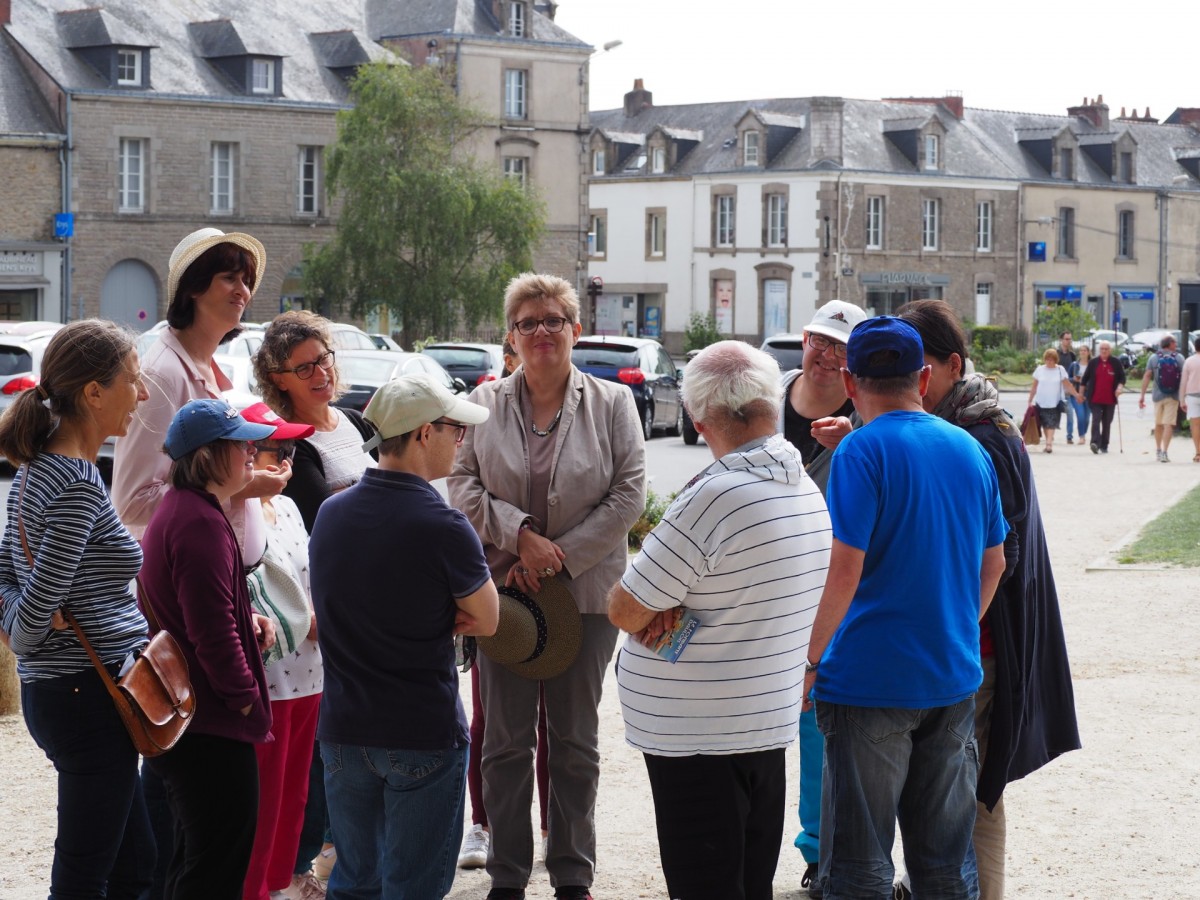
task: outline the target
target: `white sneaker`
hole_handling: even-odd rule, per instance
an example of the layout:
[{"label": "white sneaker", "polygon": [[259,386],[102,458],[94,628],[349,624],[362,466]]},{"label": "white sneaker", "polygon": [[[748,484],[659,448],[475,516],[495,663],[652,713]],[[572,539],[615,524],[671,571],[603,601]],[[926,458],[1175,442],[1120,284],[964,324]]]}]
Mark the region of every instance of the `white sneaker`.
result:
[{"label": "white sneaker", "polygon": [[458,867],[466,869],[482,868],[486,865],[490,849],[490,834],[482,825],[474,824],[466,833],[463,840],[458,858]]}]

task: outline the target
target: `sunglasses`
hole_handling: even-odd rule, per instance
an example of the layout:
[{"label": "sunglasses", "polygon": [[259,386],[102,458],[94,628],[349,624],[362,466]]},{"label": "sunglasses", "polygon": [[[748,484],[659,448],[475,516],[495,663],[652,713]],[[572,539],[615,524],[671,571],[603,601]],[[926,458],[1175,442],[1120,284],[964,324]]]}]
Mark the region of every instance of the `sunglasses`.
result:
[{"label": "sunglasses", "polygon": [[296,449],[294,445],[287,449],[280,447],[256,447],[255,453],[256,461],[259,456],[266,454],[274,455],[276,459],[276,465],[281,466],[285,461],[290,462],[293,460]]}]

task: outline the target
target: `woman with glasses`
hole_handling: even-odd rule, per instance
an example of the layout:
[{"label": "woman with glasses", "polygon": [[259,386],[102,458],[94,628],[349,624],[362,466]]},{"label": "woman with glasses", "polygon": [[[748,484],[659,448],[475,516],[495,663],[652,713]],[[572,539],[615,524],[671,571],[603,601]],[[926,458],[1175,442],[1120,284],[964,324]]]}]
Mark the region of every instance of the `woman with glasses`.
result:
[{"label": "woman with glasses", "polygon": [[564,278],[524,273],[509,284],[505,299],[508,338],[523,364],[510,377],[478,386],[470,399],[491,411],[486,423],[469,430],[448,482],[451,502],[465,513],[483,542],[493,578],[534,595],[551,576],[566,584],[582,613],[582,641],[578,656],[562,674],[542,682],[525,678],[481,654],[479,660],[481,696],[486,712],[482,757],[483,796],[491,830],[491,851],[486,868],[493,881],[489,900],[520,900],[531,875],[534,847],[530,816],[534,776],[533,762],[540,684],[544,689],[548,729],[550,802],[545,863],[557,898],[588,899],[595,868],[595,804],[599,775],[598,708],[605,671],[615,647],[618,630],[608,621],[606,594],[625,569],[627,532],[645,508],[645,450],[633,395],[625,386],[588,377],[573,366],[570,353],[581,332],[577,293]]},{"label": "woman with glasses", "polygon": [[254,839],[259,790],[255,745],[270,739],[271,709],[261,654],[275,642],[271,622],[252,611],[240,547],[223,508],[254,479],[254,441],[271,437],[276,427],[246,422],[225,400],[203,399],[187,402],[173,418],[163,445],[170,460],[169,485],[143,535],[142,602],[152,608],[161,627],[176,637],[187,663],[197,707],[190,727],[171,751],[145,762],[163,781],[176,825],[174,848],[167,870],[164,896],[170,900],[240,900]]}]

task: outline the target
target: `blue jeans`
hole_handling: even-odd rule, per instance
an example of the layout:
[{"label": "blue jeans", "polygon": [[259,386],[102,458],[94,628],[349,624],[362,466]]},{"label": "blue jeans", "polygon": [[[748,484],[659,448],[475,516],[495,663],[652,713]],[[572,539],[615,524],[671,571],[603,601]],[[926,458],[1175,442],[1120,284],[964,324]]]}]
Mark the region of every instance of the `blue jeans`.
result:
[{"label": "blue jeans", "polygon": [[[1078,400],[1072,398],[1068,400],[1070,410],[1073,410],[1077,420],[1077,432],[1082,443],[1087,439],[1091,416],[1090,410],[1086,401]],[[1068,416],[1068,428],[1070,425],[1070,419]]]},{"label": "blue jeans", "polygon": [[[1075,401],[1071,398],[1067,398],[1065,404],[1066,408],[1065,413],[1066,420],[1067,440],[1072,441],[1076,425]],[[1085,430],[1080,425],[1079,431],[1081,438]]]},{"label": "blue jeans", "polygon": [[[109,897],[113,900],[134,900],[149,886],[154,865],[154,845],[138,776],[138,755],[98,674],[90,668],[82,673],[21,684],[22,707],[30,734],[56,768],[58,783],[58,824],[50,882],[50,899]],[[19,823],[9,822],[10,828],[20,828]]]},{"label": "blue jeans", "polygon": [[332,828],[337,838],[338,859],[328,882],[327,900],[430,900],[444,897],[452,887],[462,829],[469,744],[445,750],[410,750],[367,747],[319,741],[325,769],[325,791]]},{"label": "blue jeans", "polygon": [[826,900],[886,900],[891,897],[894,872],[891,855],[897,818],[903,835],[905,859],[915,897],[925,900],[970,900],[979,894],[974,865],[968,865],[976,807],[977,752],[974,734],[974,699],[970,697],[954,705],[927,709],[868,708],[817,701],[817,719],[826,741],[821,838],[820,876]]},{"label": "blue jeans", "polygon": [[815,710],[801,713],[799,720],[799,752],[800,762],[798,811],[802,829],[794,840],[794,846],[799,849],[805,862],[811,864],[819,861],[819,840],[821,815],[824,739],[817,725]]}]

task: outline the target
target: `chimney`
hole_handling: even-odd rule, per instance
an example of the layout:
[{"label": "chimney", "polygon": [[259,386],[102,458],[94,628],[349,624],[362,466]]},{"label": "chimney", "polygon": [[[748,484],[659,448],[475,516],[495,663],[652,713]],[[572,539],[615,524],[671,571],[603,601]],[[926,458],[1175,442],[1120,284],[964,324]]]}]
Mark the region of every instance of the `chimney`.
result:
[{"label": "chimney", "polygon": [[809,116],[809,127],[811,154],[814,160],[827,160],[840,166],[843,162],[843,120],[844,100],[839,97],[814,97],[810,99]]},{"label": "chimney", "polygon": [[949,93],[942,97],[883,98],[885,102],[924,104],[937,104],[941,106],[958,120],[962,120],[964,113],[964,101],[961,92]]},{"label": "chimney", "polygon": [[1190,126],[1194,128],[1200,128],[1200,108],[1177,108],[1168,120],[1169,121],[1174,120],[1175,123]]},{"label": "chimney", "polygon": [[1107,131],[1110,125],[1109,112],[1109,107],[1104,103],[1102,95],[1097,95],[1094,101],[1085,97],[1082,105],[1068,108],[1067,115],[1074,117],[1083,118],[1102,131]]},{"label": "chimney", "polygon": [[652,92],[645,90],[643,80],[639,78],[634,81],[634,89],[624,95],[624,111],[627,118],[635,117],[642,111],[653,107],[652,98]]},{"label": "chimney", "polygon": [[0,25],[11,24],[11,0],[0,0]]}]

